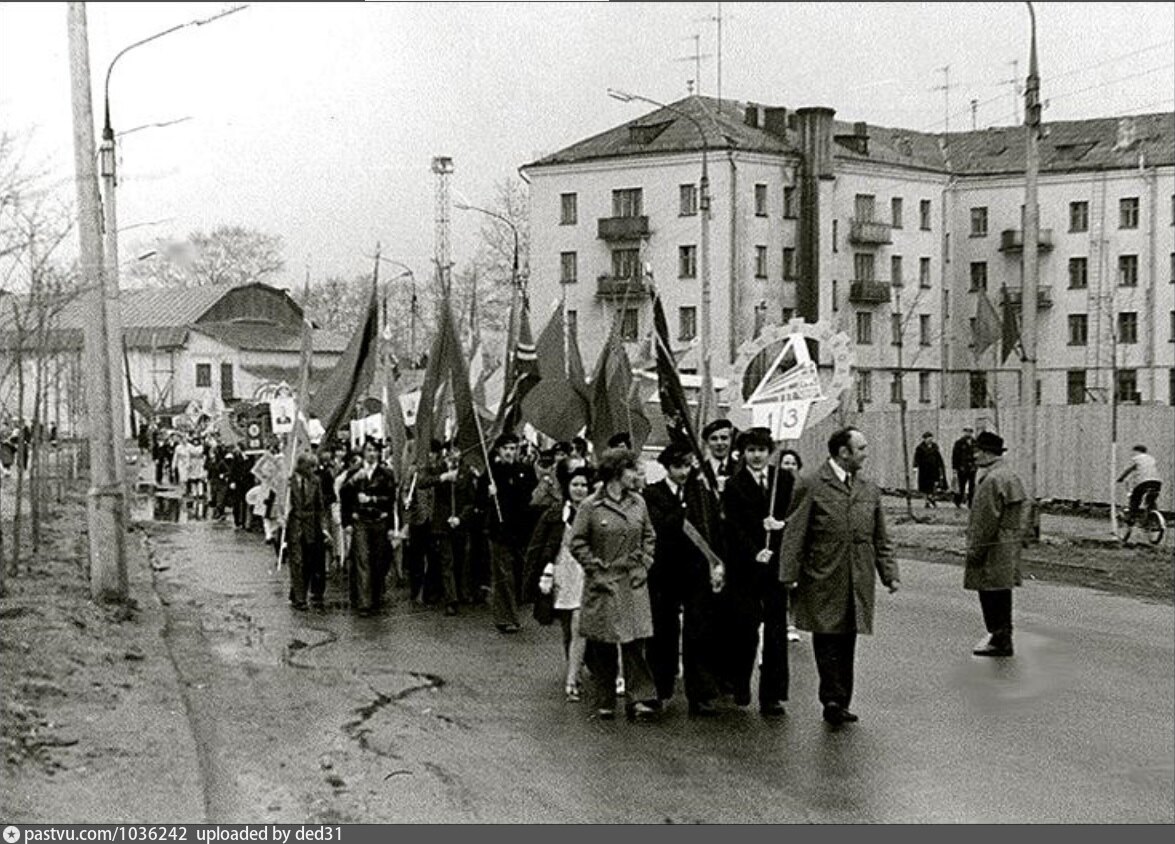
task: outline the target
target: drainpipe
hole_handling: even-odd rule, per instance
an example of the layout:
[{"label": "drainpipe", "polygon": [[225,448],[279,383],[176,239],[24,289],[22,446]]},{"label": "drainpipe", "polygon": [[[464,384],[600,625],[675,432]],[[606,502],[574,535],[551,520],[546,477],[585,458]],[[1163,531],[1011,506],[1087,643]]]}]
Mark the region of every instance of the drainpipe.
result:
[{"label": "drainpipe", "polygon": [[[730,169],[730,230],[728,320],[729,364],[733,364],[737,358],[738,338],[737,324],[740,300],[738,288],[740,282],[738,270],[739,266],[738,217],[737,193],[738,171],[733,150],[727,152]],[[741,406],[741,385],[735,385],[731,382],[735,391],[727,394],[730,407]]]},{"label": "drainpipe", "polygon": [[1145,348],[1145,366],[1149,388],[1147,394],[1150,401],[1158,401],[1157,373],[1155,364],[1157,351],[1159,316],[1156,312],[1157,268],[1156,224],[1158,214],[1157,169],[1154,167],[1146,168],[1145,154],[1139,153],[1139,166],[1140,174],[1148,184],[1149,209],[1148,246],[1149,282],[1144,292],[1146,332],[1148,336]]}]

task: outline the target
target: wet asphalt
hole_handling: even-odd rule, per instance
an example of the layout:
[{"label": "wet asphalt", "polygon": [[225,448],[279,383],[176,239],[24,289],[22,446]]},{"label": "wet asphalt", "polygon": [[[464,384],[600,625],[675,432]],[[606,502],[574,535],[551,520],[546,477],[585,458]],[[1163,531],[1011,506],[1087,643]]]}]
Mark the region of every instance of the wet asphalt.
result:
[{"label": "wet asphalt", "polygon": [[410,604],[400,590],[383,616],[358,619],[343,606],[339,581],[331,581],[326,613],[294,612],[286,602],[286,572],[272,573],[273,555],[257,534],[245,534],[221,523],[147,524],[157,568],[154,582],[169,615],[165,638],[181,681],[197,747],[206,818],[192,820],[295,822],[578,822],[886,823],[901,822],[1175,822],[1175,630],[1172,607],[1035,581],[1016,591],[1016,657],[994,660],[970,655],[984,634],[977,599],[961,589],[962,569],[903,560],[901,592],[878,591],[874,636],[859,639],[854,706],[862,721],[833,730],[821,721],[809,638],[790,646],[791,688],[786,717],[770,720],[728,704],[718,718],[690,718],[680,693],[655,723],[594,721],[589,704],[563,700],[559,626],[541,627],[527,617],[522,633],[498,634],[486,608],[467,608],[456,618]]}]

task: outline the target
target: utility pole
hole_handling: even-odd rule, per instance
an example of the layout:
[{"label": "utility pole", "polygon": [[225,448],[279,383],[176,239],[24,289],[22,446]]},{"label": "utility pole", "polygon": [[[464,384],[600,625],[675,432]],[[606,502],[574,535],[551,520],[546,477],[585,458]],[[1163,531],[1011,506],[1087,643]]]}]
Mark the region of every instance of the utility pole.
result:
[{"label": "utility pole", "polygon": [[1023,351],[1022,442],[1026,448],[1027,476],[1026,490],[1029,501],[1029,539],[1034,542],[1040,538],[1040,525],[1037,501],[1037,431],[1036,422],[1038,289],[1039,285],[1039,214],[1038,199],[1039,139],[1041,119],[1040,88],[1037,54],[1035,13],[1031,2],[1027,2],[1031,21],[1031,41],[1028,73],[1025,90],[1026,180],[1023,241],[1022,342]]},{"label": "utility pole", "polygon": [[84,328],[89,418],[88,423],[91,483],[87,498],[91,597],[98,602],[122,602],[128,597],[125,552],[125,523],[124,490],[118,479],[115,428],[122,425],[121,416],[115,413],[111,392],[110,330],[101,227],[101,208],[98,184],[85,2],[69,2],[67,19],[70,60],[72,113],[81,264],[88,303]]},{"label": "utility pole", "polygon": [[[116,154],[113,129],[110,120],[109,97],[105,104],[105,121],[99,155],[105,202],[102,222],[104,230],[105,285],[105,297],[107,305],[107,339],[110,345],[108,356],[110,367],[110,398],[112,419],[116,420],[113,435],[117,444],[121,444],[125,439],[122,391],[124,381],[123,364],[126,359],[121,326],[119,253],[118,247]],[[115,462],[115,473],[119,484],[126,484],[126,471],[122,448],[116,445]],[[124,376],[128,384],[130,375],[128,370]],[[131,401],[129,389],[126,400]]]}]

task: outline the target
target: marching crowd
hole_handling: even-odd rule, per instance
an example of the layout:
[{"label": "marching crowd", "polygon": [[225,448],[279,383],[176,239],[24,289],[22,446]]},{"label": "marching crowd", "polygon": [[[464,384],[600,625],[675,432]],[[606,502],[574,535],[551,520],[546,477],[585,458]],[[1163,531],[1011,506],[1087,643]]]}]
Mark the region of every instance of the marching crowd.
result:
[{"label": "marching crowd", "polygon": [[[618,697],[633,720],[654,717],[682,690],[691,715],[715,715],[725,699],[769,717],[782,716],[789,693],[789,640],[799,639],[796,628],[811,633],[824,719],[834,726],[858,720],[851,709],[856,635],[871,633],[876,580],[895,593],[900,581],[877,485],[859,473],[868,455],[865,435],[851,426],[835,432],[809,472],[794,449],[777,450],[767,428],[736,431],[728,420],[715,420],[703,429],[704,455],[675,443],[658,454],[661,479],[649,484],[644,464],[626,434],[618,434],[598,455],[581,439],[539,450],[510,432],[495,439],[486,472],[476,471],[452,443],[428,442],[429,457],[398,479],[381,443],[369,439],[359,451],[319,446],[299,455],[288,479],[278,443],[254,462],[240,450],[192,440],[175,442],[159,471],[207,498],[211,518],[221,520],[231,511],[236,527],[247,530],[258,517],[280,561],[288,567],[291,605],[297,610],[324,609],[330,573],[337,573],[348,604],[361,616],[379,613],[389,587],[407,585],[412,601],[454,616],[470,605],[488,604],[498,632],[515,634],[523,624],[520,608],[532,604],[537,621],[561,625],[565,665],[562,680],[567,701],[579,701],[585,678],[596,718],[615,718]],[[1018,584],[1024,486],[1002,460],[1003,442],[985,431],[969,445],[980,475],[969,528],[965,588],[977,590],[990,638],[975,654],[1011,656],[1011,589]],[[944,474],[940,455],[934,473]]]}]

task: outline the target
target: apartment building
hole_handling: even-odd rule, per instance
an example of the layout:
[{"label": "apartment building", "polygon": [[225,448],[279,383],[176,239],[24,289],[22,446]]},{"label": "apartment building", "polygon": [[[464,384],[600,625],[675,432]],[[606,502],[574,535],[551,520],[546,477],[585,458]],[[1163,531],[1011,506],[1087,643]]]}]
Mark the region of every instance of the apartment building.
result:
[{"label": "apartment building", "polygon": [[[678,342],[692,345],[681,360],[683,371],[696,370],[702,289],[700,178],[704,166],[708,176],[713,369],[718,378],[729,376],[739,345],[768,325],[796,316],[830,320],[854,340],[856,401],[863,410],[906,399],[911,407],[963,407],[1020,401],[1018,351],[1004,362],[998,345],[977,355],[974,322],[982,292],[1002,312],[1019,313],[1023,252],[1024,128],[1013,127],[940,135],[837,121],[833,109],[764,107],[692,96],[523,166],[531,185],[531,300],[537,311],[563,299],[573,319],[589,367],[615,318],[626,341],[639,342],[650,329],[649,289],[657,287]],[[1175,122],[1171,113],[1048,124],[1041,146],[1038,392],[1044,403],[1099,401],[1175,402],[1175,245],[1172,240],[1175,205]]]}]

